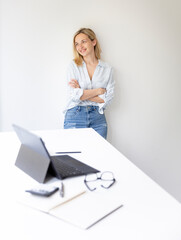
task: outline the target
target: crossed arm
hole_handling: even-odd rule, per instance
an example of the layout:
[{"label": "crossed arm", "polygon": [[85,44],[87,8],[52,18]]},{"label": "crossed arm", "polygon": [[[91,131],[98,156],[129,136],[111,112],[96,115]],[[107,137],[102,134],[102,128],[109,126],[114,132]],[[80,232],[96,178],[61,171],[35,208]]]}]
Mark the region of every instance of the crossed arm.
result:
[{"label": "crossed arm", "polygon": [[[101,95],[105,93],[106,91],[106,89],[104,88],[97,88],[95,89],[83,90],[83,94],[80,99],[80,100],[85,101],[83,100],[88,100],[99,103],[104,103],[104,100],[97,95]],[[80,88],[80,86],[77,80],[73,79],[71,79],[70,83],[69,81],[69,86],[73,88]]]}]

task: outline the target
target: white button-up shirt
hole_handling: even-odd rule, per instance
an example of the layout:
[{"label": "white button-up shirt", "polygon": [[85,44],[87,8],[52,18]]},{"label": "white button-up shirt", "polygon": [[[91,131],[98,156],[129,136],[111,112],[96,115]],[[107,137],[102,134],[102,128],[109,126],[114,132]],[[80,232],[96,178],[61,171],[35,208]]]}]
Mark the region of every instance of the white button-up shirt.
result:
[{"label": "white button-up shirt", "polygon": [[[100,60],[99,60],[98,64],[93,75],[92,80],[90,78],[87,69],[86,64],[83,60],[83,65],[81,66],[77,66],[74,61],[71,61],[71,62],[68,67],[67,72],[67,85],[71,79],[75,79],[78,81],[80,88],[73,88],[68,85],[68,96],[66,108],[64,109],[64,113],[69,109],[79,105],[80,106],[86,106],[90,105],[99,107],[99,111],[102,115],[106,107],[111,101],[114,95],[114,90],[113,69],[108,64]],[[80,100],[80,99],[83,94],[83,90],[93,89],[97,89],[95,88],[105,88],[106,90],[107,91],[103,94],[98,96],[104,100],[104,103],[98,103],[88,100]]]}]

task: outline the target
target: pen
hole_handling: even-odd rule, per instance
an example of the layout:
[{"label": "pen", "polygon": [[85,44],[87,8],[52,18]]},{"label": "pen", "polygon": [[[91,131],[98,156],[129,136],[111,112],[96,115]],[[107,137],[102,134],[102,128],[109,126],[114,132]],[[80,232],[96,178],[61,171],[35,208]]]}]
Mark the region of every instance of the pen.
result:
[{"label": "pen", "polygon": [[81,153],[81,151],[71,151],[69,152],[56,152],[56,154],[66,154],[71,153],[69,154],[74,153]]},{"label": "pen", "polygon": [[61,197],[64,197],[64,187],[63,182],[61,182],[60,193]]}]

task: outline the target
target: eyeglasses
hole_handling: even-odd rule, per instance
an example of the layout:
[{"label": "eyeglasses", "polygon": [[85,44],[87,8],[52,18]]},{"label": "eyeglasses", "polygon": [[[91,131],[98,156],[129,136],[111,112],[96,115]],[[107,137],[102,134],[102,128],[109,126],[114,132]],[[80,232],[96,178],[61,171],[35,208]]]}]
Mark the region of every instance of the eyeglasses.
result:
[{"label": "eyeglasses", "polygon": [[110,188],[115,182],[116,180],[114,177],[113,173],[108,171],[104,172],[100,175],[100,176],[99,178],[98,174],[89,174],[85,176],[84,182],[87,188],[91,191],[97,190],[96,189],[98,184],[98,180],[102,181],[101,182],[100,186],[106,189]]}]

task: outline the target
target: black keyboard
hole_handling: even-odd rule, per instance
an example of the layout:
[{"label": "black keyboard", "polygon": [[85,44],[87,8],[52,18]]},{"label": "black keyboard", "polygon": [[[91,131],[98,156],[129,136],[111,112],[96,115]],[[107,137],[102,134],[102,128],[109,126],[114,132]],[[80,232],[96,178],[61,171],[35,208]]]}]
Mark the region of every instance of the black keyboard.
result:
[{"label": "black keyboard", "polygon": [[74,158],[68,155],[54,155],[56,156],[51,156],[51,159],[55,169],[56,169],[56,171],[61,178],[71,177],[72,176],[76,176],[85,175],[89,173],[94,173],[99,172],[97,169],[93,168],[90,166],[81,162]]},{"label": "black keyboard", "polygon": [[62,160],[61,158],[57,156],[53,156],[52,158],[54,166],[55,166],[57,172],[63,177],[70,176],[74,176],[83,174],[83,171],[80,170],[75,167],[73,167],[63,161]]}]

